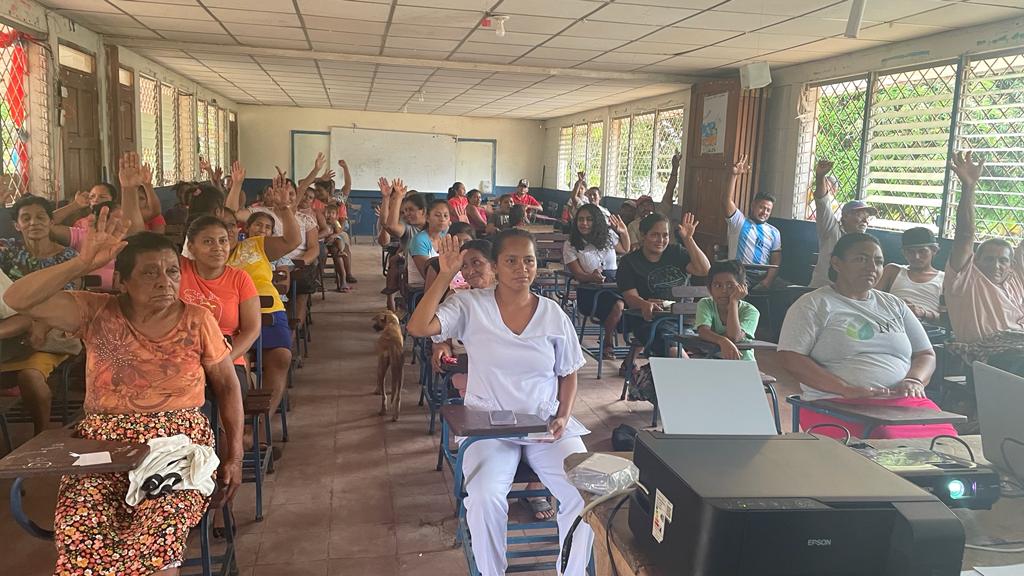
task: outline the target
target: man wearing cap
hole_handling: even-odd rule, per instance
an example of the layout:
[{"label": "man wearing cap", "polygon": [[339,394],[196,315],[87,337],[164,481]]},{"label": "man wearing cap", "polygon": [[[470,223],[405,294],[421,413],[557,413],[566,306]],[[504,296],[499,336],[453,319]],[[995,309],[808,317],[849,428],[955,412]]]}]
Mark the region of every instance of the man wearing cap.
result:
[{"label": "man wearing cap", "polygon": [[954,240],[944,279],[944,293],[954,340],[948,347],[968,362],[980,361],[1024,377],[1024,240],[1015,249],[1003,238],[989,238],[973,249],[976,234],[975,213],[975,191],[984,165],[984,161],[972,162],[971,152],[957,154],[950,164],[961,181],[961,194],[958,206]]},{"label": "man wearing cap", "polygon": [[[728,260],[737,260],[746,266],[746,279],[751,290],[767,290],[773,288],[782,258],[781,235],[778,229],[767,223],[774,205],[774,198],[766,194],[758,194],[753,200],[748,214],[744,215],[738,208],[733,199],[738,181],[740,176],[749,172],[750,167],[744,154],[731,168],[728,191],[724,197],[723,207],[728,229]],[[777,268],[759,269],[755,266],[773,265]]]},{"label": "man wearing cap", "polygon": [[522,205],[527,209],[528,213],[542,209],[541,203],[529,194],[529,182],[525,179],[521,179],[518,183],[516,190],[512,195],[512,205]]},{"label": "man wearing cap", "polygon": [[941,309],[940,301],[942,293],[944,273],[932,266],[933,259],[939,250],[939,246],[932,231],[924,227],[916,227],[905,231],[902,235],[902,254],[909,265],[905,266],[893,263],[887,264],[876,288],[897,296],[904,300],[912,312],[923,322],[935,323],[940,319]]},{"label": "man wearing cap", "polygon": [[816,223],[818,238],[818,257],[810,285],[811,288],[821,288],[829,283],[828,273],[833,249],[838,241],[844,234],[856,232],[865,233],[869,222],[878,213],[875,208],[860,200],[853,200],[842,205],[841,218],[837,219],[831,208],[831,198],[837,190],[837,183],[834,177],[828,176],[833,166],[833,162],[826,160],[819,160],[815,169],[815,181],[814,198],[816,210]]},{"label": "man wearing cap", "polygon": [[[627,228],[632,246],[637,250],[640,246],[639,222],[646,216],[656,211],[661,214],[671,219],[673,201],[678,179],[678,174],[681,158],[681,154],[677,152],[671,159],[671,172],[661,202],[656,205],[651,195],[643,195],[636,199],[635,203],[636,213],[635,219],[627,224]],[[670,243],[679,243],[675,235],[671,235]]]}]

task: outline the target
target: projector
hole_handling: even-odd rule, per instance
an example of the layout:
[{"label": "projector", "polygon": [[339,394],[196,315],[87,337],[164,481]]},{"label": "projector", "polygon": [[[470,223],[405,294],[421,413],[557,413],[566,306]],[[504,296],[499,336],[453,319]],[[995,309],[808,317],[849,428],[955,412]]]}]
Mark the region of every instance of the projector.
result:
[{"label": "projector", "polygon": [[674,436],[644,430],[637,435],[633,459],[646,492],[638,490],[631,497],[628,521],[637,541],[668,574],[700,576],[960,576],[965,536],[960,520],[937,498],[835,441],[802,434],[779,436]]}]

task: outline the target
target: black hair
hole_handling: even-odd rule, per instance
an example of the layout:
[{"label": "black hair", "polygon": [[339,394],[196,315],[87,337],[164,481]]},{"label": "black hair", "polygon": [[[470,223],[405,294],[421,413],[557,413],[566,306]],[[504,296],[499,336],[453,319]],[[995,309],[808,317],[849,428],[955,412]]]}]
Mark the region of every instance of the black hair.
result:
[{"label": "black hair", "polygon": [[38,206],[44,209],[48,217],[52,219],[54,208],[53,203],[48,199],[38,196],[27,194],[21,197],[14,203],[10,212],[12,219],[16,221],[22,209],[28,206]]},{"label": "black hair", "polygon": [[108,215],[113,213],[119,207],[115,201],[107,201],[94,205],[91,209],[91,214],[95,217],[93,221],[93,227],[95,228],[99,218],[100,213],[103,208],[107,208],[108,211]]},{"label": "black hair", "polygon": [[[834,247],[831,256],[840,259],[844,259],[848,253],[855,245],[867,242],[875,245],[881,247],[879,240],[874,236],[866,233],[850,233],[842,236],[838,241]],[[837,273],[830,263],[828,274],[830,280],[834,282],[837,278]]]},{"label": "black hair", "polygon": [[482,197],[482,194],[480,190],[476,189],[472,189],[467,192],[467,198],[472,195],[474,194],[478,195]]},{"label": "black hair", "polygon": [[745,284],[746,280],[745,268],[741,262],[737,260],[728,260],[726,261],[717,261],[712,263],[709,271],[706,277],[710,284],[716,275],[721,274],[731,274],[739,284]]},{"label": "black hair", "polygon": [[194,218],[206,214],[214,214],[221,208],[225,206],[225,196],[223,192],[215,187],[207,183],[202,183],[196,186],[198,190],[190,197],[186,199],[190,218]]},{"label": "black hair", "polygon": [[761,201],[767,201],[773,203],[777,202],[775,197],[769,193],[758,193],[753,199],[754,203]]},{"label": "black hair", "polygon": [[984,250],[990,246],[998,246],[1007,250],[1012,253],[1014,249],[1009,242],[1002,238],[989,238],[978,245],[975,254],[981,254],[983,250]]},{"label": "black hair", "polygon": [[450,211],[452,211],[446,199],[434,199],[429,202],[427,211],[428,213],[438,206],[443,205]]},{"label": "black hair", "polygon": [[423,195],[414,192],[407,195],[402,201],[403,204],[407,202],[412,203],[414,207],[420,210],[425,211],[427,210],[427,203],[426,199]]},{"label": "black hair", "polygon": [[94,185],[94,187],[98,186],[105,189],[109,194],[114,202],[120,202],[121,198],[121,194],[117,187],[109,183],[101,182]]},{"label": "black hair", "polygon": [[507,193],[499,196],[498,199],[499,202],[505,199],[507,199],[511,201],[512,197],[512,195]]},{"label": "black hair", "polygon": [[314,188],[318,190],[322,190],[330,194],[335,190],[335,184],[334,180],[314,180]]},{"label": "black hair", "polygon": [[504,248],[505,243],[510,239],[515,238],[524,238],[528,240],[536,252],[536,242],[534,236],[528,231],[516,228],[509,228],[500,232],[495,236],[492,247],[492,255],[491,260],[497,262],[499,256]]},{"label": "black hair", "polygon": [[460,221],[451,223],[448,229],[448,234],[453,236],[460,234],[466,234],[473,238],[476,237],[475,230],[470,223]]},{"label": "black hair", "polygon": [[464,184],[461,182],[454,182],[448,190],[447,195],[447,199],[452,199],[458,195],[458,188]]},{"label": "black hair", "polygon": [[207,228],[216,227],[222,228],[230,235],[231,232],[226,224],[221,220],[215,216],[207,214],[199,217],[195,219],[190,223],[186,232],[186,238],[189,242],[193,242],[198,234]]},{"label": "black hair", "polygon": [[271,232],[273,233],[276,226],[276,221],[274,217],[269,213],[261,211],[256,211],[251,213],[246,222],[246,228],[252,226],[258,219],[262,218],[266,218],[270,220],[271,224]]},{"label": "black hair", "polygon": [[474,250],[479,252],[489,259],[491,259],[493,255],[493,245],[489,240],[481,239],[476,239],[463,243],[461,247],[461,251]]},{"label": "black hair", "polygon": [[640,220],[639,226],[640,234],[645,235],[657,224],[661,222],[667,222],[669,221],[667,217],[657,212],[649,214]]},{"label": "black hair", "polygon": [[115,262],[115,270],[123,281],[129,278],[135,266],[139,254],[153,252],[169,251],[176,255],[178,251],[173,241],[165,235],[147,231],[142,231],[126,238],[126,245],[117,256]]},{"label": "black hair", "polygon": [[[602,211],[595,205],[587,203],[580,206],[576,211],[569,233],[569,242],[575,249],[580,251],[584,250],[587,244],[591,244],[599,250],[605,250],[611,245],[607,220]],[[587,212],[591,217],[592,222],[590,231],[585,237],[579,230],[576,222],[581,212]]]},{"label": "black hair", "polygon": [[527,224],[527,212],[526,207],[520,204],[516,204],[511,207],[509,213],[509,226],[513,227]]}]

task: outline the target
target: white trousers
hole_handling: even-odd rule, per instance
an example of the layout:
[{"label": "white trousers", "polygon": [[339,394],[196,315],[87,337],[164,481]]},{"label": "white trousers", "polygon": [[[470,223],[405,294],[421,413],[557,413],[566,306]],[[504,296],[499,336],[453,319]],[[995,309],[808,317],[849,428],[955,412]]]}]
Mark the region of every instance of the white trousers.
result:
[{"label": "white trousers", "polygon": [[[465,500],[468,526],[472,536],[473,550],[477,564],[483,576],[503,576],[507,567],[506,544],[508,517],[508,495],[522,454],[544,485],[558,501],[557,521],[560,545],[574,520],[584,508],[584,501],[579,492],[568,480],[562,463],[569,454],[585,452],[586,448],[580,437],[564,437],[554,443],[521,443],[514,440],[492,439],[478,441],[468,447],[464,456],[463,465],[468,495]],[[574,533],[572,549],[565,576],[584,576],[591,556],[593,533],[587,522],[581,522]]]}]

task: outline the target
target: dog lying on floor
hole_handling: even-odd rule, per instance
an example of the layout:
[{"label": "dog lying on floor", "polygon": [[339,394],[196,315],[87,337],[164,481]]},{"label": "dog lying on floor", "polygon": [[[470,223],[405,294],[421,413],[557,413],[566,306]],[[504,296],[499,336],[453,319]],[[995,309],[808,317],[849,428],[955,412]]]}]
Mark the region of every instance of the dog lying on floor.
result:
[{"label": "dog lying on floor", "polygon": [[404,341],[398,317],[390,311],[381,311],[373,317],[373,329],[380,334],[376,343],[376,351],[378,359],[377,380],[378,388],[376,392],[382,396],[380,415],[386,415],[390,407],[392,414],[392,420],[397,421],[400,415],[401,395],[403,383]]}]

